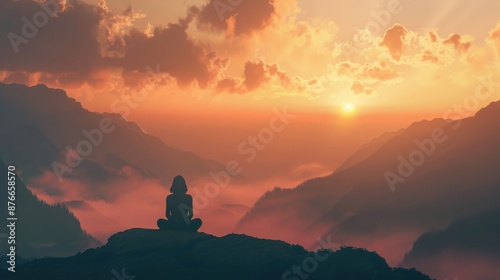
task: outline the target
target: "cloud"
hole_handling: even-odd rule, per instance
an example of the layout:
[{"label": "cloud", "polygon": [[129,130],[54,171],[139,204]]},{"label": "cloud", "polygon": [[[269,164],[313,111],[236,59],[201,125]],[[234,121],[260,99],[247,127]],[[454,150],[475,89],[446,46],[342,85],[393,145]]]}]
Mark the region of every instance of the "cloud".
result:
[{"label": "cloud", "polygon": [[488,42],[489,41],[492,43],[496,50],[498,58],[499,56],[500,58],[500,22],[494,29],[489,32]]},{"label": "cloud", "polygon": [[[119,13],[112,13],[104,0],[99,0],[95,6],[79,0],[61,1],[61,10],[56,17],[50,17],[47,25],[38,28],[38,33],[25,44],[21,42],[17,56],[9,40],[0,40],[0,81],[23,83],[30,85],[40,83],[71,90],[71,95],[78,96],[82,91],[93,92],[94,97],[104,93],[126,94],[131,91],[151,85],[166,92],[184,92],[188,89],[198,89],[195,94],[225,93],[252,94],[258,97],[302,96],[311,97],[323,93],[349,89],[355,92],[380,92],[380,86],[401,81],[413,73],[429,73],[429,68],[438,76],[449,70],[459,71],[448,67],[458,63],[461,67],[483,65],[492,55],[492,49],[473,45],[471,36],[456,33],[440,38],[437,29],[419,33],[398,24],[390,27],[381,35],[374,35],[365,30],[356,35],[352,42],[338,42],[336,36],[338,28],[332,20],[315,18],[304,20],[296,0],[271,1],[267,0],[239,1],[207,0],[205,4],[188,8],[185,15],[175,22],[155,27],[149,24],[145,30],[136,29],[136,21],[146,16],[130,7]],[[0,3],[0,36],[6,36],[10,32],[22,33],[25,18],[31,21],[36,13],[43,10],[35,0],[5,0]],[[500,25],[491,31],[487,40],[500,57]],[[349,55],[345,54],[346,45],[355,51]],[[359,39],[363,44],[353,44]],[[440,70],[436,66],[448,66]]]},{"label": "cloud", "polygon": [[373,95],[382,86],[401,82],[403,79],[403,74],[399,69],[400,65],[395,64],[389,57],[381,57],[381,60],[368,62],[363,64],[350,61],[346,61],[338,63],[332,66],[332,73],[329,77],[332,82],[338,84],[343,84],[343,89],[350,89],[355,94]]},{"label": "cloud", "polygon": [[242,87],[242,83],[241,79],[236,78],[232,77],[228,77],[221,80],[220,80],[216,86],[215,91],[218,93],[222,92],[235,93],[245,93],[245,91]]},{"label": "cloud", "polygon": [[383,40],[380,45],[386,47],[394,60],[398,61],[400,60],[404,50],[404,41],[405,37],[408,33],[407,29],[401,25],[397,24],[387,30],[384,35]]},{"label": "cloud", "polygon": [[430,41],[434,43],[436,43],[438,39],[438,37],[436,33],[431,31],[431,32],[428,33]]},{"label": "cloud", "polygon": [[[0,66],[2,70],[15,71],[60,73],[70,72],[84,75],[99,63],[100,57],[99,44],[95,35],[101,20],[105,12],[98,7],[78,1],[70,1],[65,7],[61,3],[59,7],[60,12],[54,17],[48,15],[37,2],[25,0],[16,1],[12,0],[5,0],[0,3],[0,17],[3,21],[0,25],[0,36],[6,39],[8,35],[13,40],[0,40]],[[43,14],[47,20],[45,25],[34,23],[43,23]]]},{"label": "cloud", "polygon": [[447,39],[442,42],[445,44],[447,44],[451,45],[457,50],[461,52],[465,52],[469,50],[471,46],[472,42],[470,41],[463,42],[463,39],[461,35],[457,34],[451,34]]},{"label": "cloud", "polygon": [[472,46],[472,38],[471,36],[456,34],[457,33],[451,34],[446,38],[441,38],[435,31],[431,31],[426,34],[426,36],[422,35],[419,39],[418,45],[421,50],[420,58],[421,62],[443,65],[450,65],[455,61],[465,55],[466,57]]},{"label": "cloud", "polygon": [[25,84],[29,84],[30,82],[30,75],[24,72],[18,71],[19,72],[15,72],[7,73],[3,80],[4,83],[12,83]]},{"label": "cloud", "polygon": [[389,63],[385,61],[378,61],[370,63],[366,63],[362,65],[357,63],[347,61],[341,63],[336,66],[336,73],[341,76],[345,76],[350,77],[361,80],[372,82],[380,82],[387,81],[398,78],[399,76],[397,72],[393,66]]},{"label": "cloud", "polygon": [[272,81],[276,82],[284,87],[290,86],[292,82],[291,78],[275,64],[268,64],[262,61],[255,62],[247,61],[244,67],[244,78],[242,79],[231,77],[223,79],[219,82],[216,88],[220,91],[228,91],[232,93],[238,93],[251,92]]},{"label": "cloud", "polygon": [[355,94],[363,94],[370,95],[374,92],[373,88],[368,87],[363,85],[363,84],[358,81],[356,81],[352,84],[351,89]]},{"label": "cloud", "polygon": [[[440,35],[437,29],[431,29],[418,32],[397,24],[390,27],[381,35],[374,35],[364,30],[357,32],[352,41],[342,42],[335,42],[332,53],[333,60],[329,62],[327,81],[328,88],[340,93],[350,91],[354,94],[373,93],[381,93],[398,94],[403,91],[415,92],[424,87],[432,86],[445,91],[449,88],[453,88],[455,92],[462,91],[462,87],[475,85],[478,76],[488,76],[500,56],[500,24],[490,32],[484,44],[473,44],[475,38],[470,35],[454,33]],[[444,81],[443,77],[452,77]]]},{"label": "cloud", "polygon": [[87,201],[98,201],[113,202],[121,196],[133,190],[138,184],[133,184],[129,182],[156,181],[155,179],[148,179],[139,171],[129,166],[124,166],[117,170],[111,170],[103,168],[91,161],[83,161],[81,166],[71,174],[60,181],[52,170],[46,170],[40,175],[29,180],[30,189],[38,196],[50,197],[58,202],[69,200],[76,200],[83,199]]},{"label": "cloud", "polygon": [[216,92],[241,93],[248,93],[256,91],[265,91],[271,93],[266,97],[275,97],[274,94],[283,95],[306,95],[312,98],[317,92],[322,90],[321,80],[315,79],[306,80],[297,76],[291,77],[276,64],[269,64],[261,60],[256,62],[248,61],[245,64],[244,69],[243,78],[231,77],[227,77],[219,81],[216,87]]},{"label": "cloud", "polygon": [[123,58],[117,60],[117,65],[128,71],[139,71],[147,74],[147,68],[159,65],[158,69],[160,73],[166,73],[173,77],[181,87],[186,87],[191,85],[195,82],[202,88],[207,87],[210,83],[215,81],[219,76],[221,71],[227,67],[228,63],[228,59],[219,57],[216,53],[203,46],[198,44],[191,40],[186,32],[187,24],[180,23],[170,24],[165,28],[155,28],[152,36],[150,37],[145,33],[133,28],[124,39],[126,51]]},{"label": "cloud", "polygon": [[[244,1],[234,1],[224,6],[221,1],[210,0],[203,6],[189,8],[185,17],[163,27],[148,26],[145,30],[136,29],[133,22],[146,16],[129,7],[121,13],[115,14],[110,11],[105,0],[99,0],[96,6],[78,0],[69,0],[60,4],[60,10],[56,17],[50,17],[47,25],[39,28],[38,33],[25,44],[19,45],[19,55],[15,55],[12,46],[4,40],[0,43],[1,77],[3,82],[17,82],[31,85],[42,83],[52,86],[79,91],[125,92],[145,86],[153,74],[156,86],[175,85],[183,89],[194,87],[216,92],[247,93],[265,89],[272,90],[272,97],[281,94],[306,94],[309,90],[317,92],[321,89],[321,79],[316,78],[319,63],[325,63],[330,51],[327,46],[332,39],[334,25],[322,21],[315,24],[297,21],[298,7],[294,0],[277,3],[266,0]],[[7,0],[0,4],[3,23],[0,27],[0,35],[15,31],[22,32],[24,23],[21,19],[40,12],[41,8],[35,0]],[[227,74],[230,60],[217,54],[211,46],[215,45],[222,52],[228,45],[227,37],[220,45],[212,43],[223,33],[239,41],[236,45],[248,45],[248,49],[239,51],[237,57],[233,57],[234,68],[244,69],[241,77]],[[275,41],[273,49],[269,51],[273,57],[279,54],[274,64],[248,61],[262,41]],[[289,75],[282,69],[283,63],[296,74]],[[296,67],[299,61],[308,63],[307,67]],[[296,57],[298,61],[289,61],[291,56]],[[304,73],[309,75],[307,79],[301,77]],[[256,37],[243,36],[251,34]]]},{"label": "cloud", "polygon": [[249,91],[252,91],[260,87],[263,83],[267,83],[271,78],[275,77],[281,84],[286,85],[290,83],[290,78],[282,71],[279,68],[276,64],[268,65],[261,61],[255,63],[251,62],[247,62],[245,66],[244,75],[245,77],[244,84]]},{"label": "cloud", "polygon": [[[101,48],[101,55],[105,57],[118,57],[122,56],[125,45],[124,37],[133,26],[136,20],[147,17],[146,15],[135,11],[130,6],[120,14],[113,14],[107,6],[105,0],[99,0],[98,6],[107,13],[105,15],[101,20],[98,36]],[[148,29],[144,32],[147,33]]]},{"label": "cloud", "polygon": [[422,56],[422,61],[427,61],[438,64],[437,63],[439,62],[439,60],[438,56],[432,53],[433,52],[429,50],[425,50]]},{"label": "cloud", "polygon": [[[121,14],[115,15],[108,11],[105,1],[101,0],[98,6],[87,4],[78,0],[70,0],[66,5],[60,4],[57,16],[49,18],[47,24],[36,29],[28,42],[18,45],[19,55],[8,40],[0,40],[0,69],[9,72],[6,81],[24,81],[35,79],[34,83],[45,83],[62,87],[77,88],[87,84],[100,88],[111,78],[111,72],[124,72],[123,79],[131,78],[130,73],[148,74],[148,69],[160,65],[158,72],[174,78],[182,88],[195,84],[203,88],[218,79],[220,73],[227,66],[228,60],[220,57],[207,47],[191,39],[185,31],[192,20],[189,16],[165,27],[157,27],[151,33],[143,32],[133,28],[133,22],[145,16],[128,8]],[[2,21],[0,28],[0,35],[5,37],[13,32],[22,37],[26,18],[30,20],[35,15],[43,10],[37,2],[29,0],[8,0],[0,2],[0,17]],[[134,81],[126,80],[124,85],[133,85]]]},{"label": "cloud", "polygon": [[[31,85],[43,83],[56,87],[70,89],[79,88],[87,83],[100,89],[110,76],[105,59],[107,42],[104,36],[106,28],[111,28],[113,24],[117,24],[119,20],[109,21],[116,17],[107,11],[105,5],[95,6],[76,0],[61,1],[49,0],[42,2],[53,10],[59,10],[54,17],[45,11],[38,2],[27,0],[16,1],[12,0],[8,0],[0,2],[0,17],[2,21],[0,28],[0,36],[20,36],[19,41],[0,40],[0,69],[8,73],[10,77],[23,75],[29,78],[26,84]],[[33,25],[43,19],[43,12],[48,17],[45,25]],[[126,16],[120,15],[123,21]],[[58,6],[52,5],[58,2]]]},{"label": "cloud", "polygon": [[272,22],[275,12],[274,0],[256,0],[248,1],[244,0],[232,1],[210,0],[202,8],[192,7],[191,11],[196,17],[198,22],[198,26],[202,29],[218,32],[228,32],[237,36],[250,33],[264,29]]}]

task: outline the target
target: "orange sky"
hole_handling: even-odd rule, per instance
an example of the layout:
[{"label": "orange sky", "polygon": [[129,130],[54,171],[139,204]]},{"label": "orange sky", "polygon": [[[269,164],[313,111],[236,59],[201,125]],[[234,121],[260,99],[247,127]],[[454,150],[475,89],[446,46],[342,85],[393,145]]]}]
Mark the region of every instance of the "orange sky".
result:
[{"label": "orange sky", "polygon": [[[37,30],[36,37],[14,44],[8,40],[0,40],[0,81],[5,83],[44,84],[65,90],[90,111],[119,113],[129,120],[136,121],[146,132],[161,137],[167,144],[224,163],[230,160],[241,161],[244,175],[255,180],[255,192],[242,195],[247,189],[227,190],[203,217],[220,214],[220,219],[209,224],[208,232],[227,233],[245,211],[239,208],[229,211],[221,206],[230,203],[250,206],[265,191],[275,186],[293,187],[302,180],[331,173],[360,146],[385,132],[398,130],[424,118],[460,118],[469,116],[492,101],[500,99],[497,89],[500,85],[499,61],[500,55],[500,2],[484,0],[473,1],[457,0],[430,1],[386,0],[333,1],[325,0],[242,0],[233,8],[224,0],[203,0],[174,2],[153,0],[67,0],[62,2],[64,8]],[[102,212],[104,225],[112,218],[118,227],[151,225],[162,212],[163,202],[156,199],[165,194],[158,182],[148,182],[148,193],[140,192],[150,204],[146,210],[149,218],[144,220],[144,213],[131,218],[128,213],[115,213],[112,206],[95,200],[91,205]],[[22,18],[37,13],[41,9],[35,2],[6,0],[0,4],[0,18],[11,21],[8,31],[2,24],[0,31],[22,34]],[[285,109],[294,116],[250,161],[240,147],[248,151],[248,138],[268,130],[277,110]],[[74,210],[86,229],[96,218]],[[126,206],[138,196],[133,192],[118,203]],[[103,238],[115,230],[107,228],[107,232],[95,233]],[[43,199],[52,203],[51,198],[38,194]],[[203,184],[191,181],[191,187]]]},{"label": "orange sky", "polygon": [[[397,130],[424,118],[469,116],[500,96],[493,90],[500,80],[498,70],[500,50],[500,18],[497,13],[500,3],[493,1],[424,1],[392,0],[328,1],[324,0],[242,1],[233,7],[222,0],[201,0],[172,3],[162,1],[68,0],[63,8],[30,42],[17,45],[19,54],[13,54],[12,45],[0,43],[0,52],[5,62],[0,67],[0,81],[30,84],[43,83],[66,90],[89,110],[121,113],[128,119],[138,122],[148,133],[161,137],[168,144],[222,162],[243,157],[238,151],[239,144],[269,125],[274,110],[286,107],[297,116],[284,131],[276,134],[273,140],[246,169],[254,177],[268,177],[276,173],[304,178],[333,171],[341,162],[361,145],[386,131]],[[36,13],[40,8],[35,5],[22,14]],[[19,25],[15,12],[10,12],[14,22]],[[45,48],[54,49],[53,53],[41,51]],[[11,30],[22,30],[15,23]],[[50,36],[57,31],[60,36]]]}]

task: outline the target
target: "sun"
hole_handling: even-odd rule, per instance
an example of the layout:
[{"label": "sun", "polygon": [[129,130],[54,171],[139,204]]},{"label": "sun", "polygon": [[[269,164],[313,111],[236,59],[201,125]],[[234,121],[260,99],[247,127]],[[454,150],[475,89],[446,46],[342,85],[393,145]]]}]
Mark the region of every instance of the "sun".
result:
[{"label": "sun", "polygon": [[354,112],[355,108],[353,104],[349,103],[347,103],[343,105],[343,112],[346,113],[350,113]]}]

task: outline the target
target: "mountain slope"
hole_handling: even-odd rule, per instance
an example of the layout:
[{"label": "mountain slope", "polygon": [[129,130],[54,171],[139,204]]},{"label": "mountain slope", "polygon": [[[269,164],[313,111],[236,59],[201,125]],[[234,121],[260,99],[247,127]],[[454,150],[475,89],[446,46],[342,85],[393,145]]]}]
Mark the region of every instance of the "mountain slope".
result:
[{"label": "mountain slope", "polygon": [[[414,270],[392,269],[376,254],[361,249],[345,248],[335,252],[324,250],[316,254],[308,252],[298,245],[290,245],[281,241],[264,240],[242,235],[231,234],[220,238],[202,233],[196,233],[139,229],[133,229],[113,235],[106,245],[65,259],[46,259],[38,260],[19,266],[15,279],[27,279],[37,274],[37,279],[86,279],[110,279],[114,276],[142,279],[254,279],[262,280],[273,279],[296,279],[297,275],[292,274],[293,266],[300,266],[300,272],[309,279],[378,280],[429,280],[430,278]],[[10,275],[4,271],[0,271],[1,278],[8,280]],[[321,259],[314,262],[315,257]]]},{"label": "mountain slope", "polygon": [[[37,161],[28,166],[23,161],[19,162],[20,169],[31,168],[47,168],[46,164],[56,161],[62,164],[66,164],[67,146],[74,151],[78,150],[78,144],[88,139],[88,134],[94,133],[95,142],[89,155],[82,158],[93,162],[106,170],[112,170],[111,166],[106,166],[107,158],[113,158],[123,166],[130,166],[137,169],[145,175],[168,181],[174,176],[181,173],[188,177],[206,176],[215,167],[220,166],[218,163],[203,159],[192,153],[178,150],[167,146],[159,139],[144,132],[137,124],[123,120],[122,116],[107,113],[103,114],[94,113],[82,108],[81,104],[68,97],[64,91],[56,89],[50,89],[43,85],[31,87],[15,84],[0,84],[0,138],[1,142],[0,153],[5,155],[5,160],[25,159],[29,151],[33,150],[32,145],[40,145],[40,149],[36,149],[40,157]],[[103,120],[113,122],[107,127],[114,127],[111,132],[106,132],[101,129]],[[45,154],[40,154],[43,147],[47,147],[49,152]],[[27,134],[33,135],[35,138],[23,138]],[[100,128],[102,137],[96,136]],[[12,150],[13,143],[17,143],[14,150]],[[83,164],[79,169],[84,169]],[[67,176],[75,176],[74,173]]]},{"label": "mountain slope", "polygon": [[489,280],[497,279],[500,272],[498,265],[500,261],[500,209],[495,209],[460,218],[456,220],[445,229],[440,231],[433,231],[420,236],[414,244],[412,250],[406,255],[402,265],[409,267],[417,266],[424,271],[442,279],[452,277],[452,275],[460,275],[462,279]]},{"label": "mountain slope", "polygon": [[[24,85],[0,83],[0,157],[16,165],[18,174],[32,193],[45,202],[63,204],[68,201],[81,200],[94,207],[73,207],[73,214],[77,216],[85,230],[104,241],[112,233],[127,228],[126,222],[133,224],[141,219],[142,214],[149,216],[156,209],[143,207],[137,211],[150,211],[146,214],[142,213],[133,216],[136,220],[129,219],[124,211],[111,211],[101,214],[105,208],[121,204],[134,203],[139,194],[150,199],[147,203],[163,202],[167,187],[175,176],[180,174],[189,182],[206,181],[212,171],[219,171],[226,168],[217,162],[204,159],[192,153],[179,150],[168,146],[160,139],[144,132],[138,124],[128,121],[116,114],[91,112],[82,107],[80,103],[68,97],[63,90],[49,88],[43,85],[29,87]],[[235,176],[234,181],[240,180]]]},{"label": "mountain slope", "polygon": [[[68,256],[84,250],[90,247],[94,247],[101,244],[97,240],[83,231],[78,220],[75,217],[67,208],[61,205],[49,205],[39,200],[27,189],[22,181],[16,177],[15,202],[16,207],[15,212],[17,218],[16,227],[16,254],[18,257],[29,258],[51,256]],[[0,204],[2,208],[0,218],[5,222],[7,218],[7,196],[3,194],[0,197]],[[0,180],[7,183],[7,166],[0,159]],[[1,256],[4,257],[7,253],[8,244],[4,240],[0,240],[0,248]],[[6,232],[6,229],[2,228],[0,232]],[[6,262],[2,262],[3,267]]]},{"label": "mountain slope", "polygon": [[358,163],[361,162],[377,151],[381,147],[389,140],[400,133],[400,131],[395,132],[387,132],[367,143],[361,147],[346,159],[341,165],[341,166],[336,169],[335,172],[339,172],[345,169],[349,168]]},{"label": "mountain slope", "polygon": [[74,201],[69,201],[62,203],[65,207],[69,209],[79,220],[83,228],[93,228],[92,235],[99,240],[106,240],[110,236],[109,232],[115,233],[127,227],[118,222],[104,215],[97,210],[86,202],[79,200]]},{"label": "mountain slope", "polygon": [[[315,243],[308,236],[330,235],[335,237],[336,242],[376,250],[393,264],[401,261],[405,252],[410,249],[413,242],[419,235],[432,229],[445,227],[455,219],[466,214],[488,209],[497,205],[500,198],[500,174],[498,170],[500,154],[500,102],[495,102],[480,111],[474,116],[457,122],[450,122],[440,119],[415,123],[387,141],[366,159],[350,167],[326,177],[309,180],[291,190],[277,190],[260,199],[238,225],[237,231],[262,237],[273,237],[309,246]],[[402,164],[401,157],[408,162],[410,156],[420,152],[424,159],[413,166],[414,170],[391,188],[384,175],[388,172],[398,175],[398,167]],[[429,152],[422,151],[422,143],[427,143]],[[434,134],[439,141],[429,145]]]}]

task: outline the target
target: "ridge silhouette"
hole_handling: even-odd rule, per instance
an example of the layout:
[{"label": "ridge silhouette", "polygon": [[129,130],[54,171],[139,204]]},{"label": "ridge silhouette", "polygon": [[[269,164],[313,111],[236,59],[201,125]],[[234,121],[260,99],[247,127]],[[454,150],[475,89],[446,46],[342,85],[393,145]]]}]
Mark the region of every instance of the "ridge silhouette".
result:
[{"label": "ridge silhouette", "polygon": [[184,178],[178,174],[173,180],[170,190],[171,194],[166,197],[166,215],[167,219],[158,219],[157,224],[158,228],[165,230],[179,230],[196,231],[202,226],[202,220],[198,218],[193,219],[193,200],[191,195],[187,194],[187,185]]},{"label": "ridge silhouette", "polygon": [[[281,279],[290,280],[304,279],[314,280],[431,280],[431,278],[413,269],[390,267],[385,260],[375,252],[351,247],[343,247],[338,250],[321,249],[317,251],[309,251],[298,245],[293,245],[277,240],[262,239],[240,234],[230,234],[220,237],[198,232],[174,231],[133,228],[117,233],[110,237],[105,245],[67,258],[51,258],[34,260],[28,263],[19,265],[15,274],[0,268],[0,279],[33,280],[78,280],[111,279],[114,275],[116,280],[158,280],[162,279],[175,280],[277,280]],[[117,279],[112,270],[117,270],[122,277]],[[311,262],[316,262],[312,270]],[[126,273],[121,273],[124,267]]]}]

